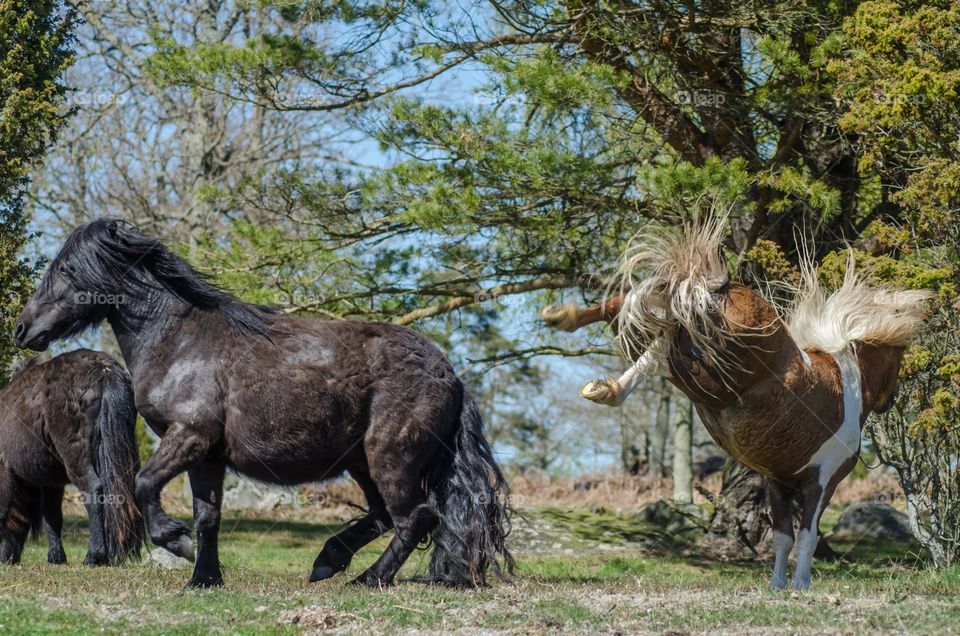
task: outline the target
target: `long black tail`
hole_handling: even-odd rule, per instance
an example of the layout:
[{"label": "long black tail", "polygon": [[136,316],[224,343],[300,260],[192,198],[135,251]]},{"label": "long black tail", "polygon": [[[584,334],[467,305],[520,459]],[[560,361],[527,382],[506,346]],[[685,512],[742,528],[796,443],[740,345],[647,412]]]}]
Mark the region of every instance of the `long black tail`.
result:
[{"label": "long black tail", "polygon": [[95,427],[93,453],[96,471],[100,478],[103,490],[106,546],[111,563],[119,563],[130,557],[139,558],[145,535],[143,518],[137,504],[134,491],[136,474],[140,466],[137,446],[135,438],[136,412],[132,387],[128,374],[119,365],[104,377],[100,408]]},{"label": "long black tail", "polygon": [[460,587],[483,586],[486,582],[486,572],[489,566],[501,580],[514,570],[514,560],[504,543],[510,530],[511,507],[509,487],[493,456],[490,445],[484,435],[482,418],[472,397],[465,390],[459,425],[451,440],[443,447],[435,459],[427,476],[427,490],[440,515],[440,521],[431,536],[435,546],[430,565],[430,579]]}]

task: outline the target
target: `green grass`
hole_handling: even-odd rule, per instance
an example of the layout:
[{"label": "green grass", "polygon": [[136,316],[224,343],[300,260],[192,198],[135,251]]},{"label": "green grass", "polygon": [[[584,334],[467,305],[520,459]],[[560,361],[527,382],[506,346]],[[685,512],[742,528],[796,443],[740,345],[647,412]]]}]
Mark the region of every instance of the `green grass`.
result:
[{"label": "green grass", "polygon": [[[935,571],[923,568],[908,546],[834,546],[848,552],[845,561],[816,564],[814,591],[799,595],[767,591],[768,564],[763,560],[724,562],[665,544],[661,553],[590,548],[589,527],[597,527],[597,544],[610,545],[612,535],[632,533],[623,518],[598,513],[566,515],[553,511],[527,515],[556,525],[558,533],[576,537],[575,548],[560,547],[561,554],[518,555],[519,570],[512,584],[497,583],[482,591],[460,592],[406,582],[381,591],[349,587],[348,579],[374,560],[386,543],[382,540],[361,552],[346,575],[313,586],[306,581],[308,569],[333,526],[309,523],[226,519],[221,544],[227,587],[215,590],[183,590],[188,570],[162,571],[143,564],[91,570],[80,566],[86,543],[85,520],[67,519],[66,545],[70,565],[53,567],[45,563],[45,542],[30,542],[21,565],[0,567],[0,632],[45,634],[118,633],[174,634],[223,633],[239,634],[319,632],[393,633],[397,631],[486,630],[510,633],[764,632],[784,633],[828,631],[846,633],[905,632],[954,632],[960,612],[960,570]],[[416,552],[403,576],[425,568],[426,552]]]}]

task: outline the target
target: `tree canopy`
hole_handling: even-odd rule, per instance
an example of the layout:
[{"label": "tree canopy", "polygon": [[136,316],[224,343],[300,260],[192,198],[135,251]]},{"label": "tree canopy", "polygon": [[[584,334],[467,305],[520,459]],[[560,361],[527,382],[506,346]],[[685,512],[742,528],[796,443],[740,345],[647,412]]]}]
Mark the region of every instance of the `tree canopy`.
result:
[{"label": "tree canopy", "polygon": [[66,90],[60,79],[71,62],[70,44],[74,18],[72,11],[56,0],[0,0],[0,291],[0,385],[5,384],[15,351],[12,341],[13,323],[31,290],[34,271],[25,258],[23,250],[28,238],[22,197],[30,172],[42,158],[63,123],[63,107]]}]

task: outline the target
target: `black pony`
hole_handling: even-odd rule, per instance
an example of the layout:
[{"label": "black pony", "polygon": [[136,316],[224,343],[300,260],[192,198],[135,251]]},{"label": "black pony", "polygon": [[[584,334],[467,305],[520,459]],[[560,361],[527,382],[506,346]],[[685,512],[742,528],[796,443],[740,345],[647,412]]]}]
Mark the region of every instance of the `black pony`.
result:
[{"label": "black pony", "polygon": [[90,533],[85,565],[117,564],[130,556],[139,556],[144,533],[142,520],[134,495],[134,481],[139,462],[134,435],[136,416],[131,380],[120,364],[106,354],[81,349],[42,363],[32,360],[16,373],[0,394],[0,561],[18,563],[28,532],[39,533],[41,520],[49,538],[48,562],[65,564],[66,558],[61,541],[63,488],[70,482],[79,488],[89,516]]},{"label": "black pony", "polygon": [[133,379],[138,409],[162,442],[136,478],[136,491],[152,542],[191,559],[194,550],[187,527],[167,516],[160,506],[160,489],[177,474],[188,471],[194,499],[194,523],[199,544],[191,585],[203,587],[223,584],[217,544],[224,472],[228,466],[255,479],[280,484],[298,484],[332,478],[346,470],[359,483],[368,501],[368,514],[327,541],[314,564],[310,581],[326,579],[346,569],[356,551],[392,527],[396,533],[384,554],[354,581],[371,586],[389,585],[415,547],[430,536],[435,544],[427,579],[456,586],[483,585],[488,565],[501,575],[513,566],[504,542],[509,526],[508,488],[486,442],[477,406],[441,352],[428,339],[410,329],[392,324],[279,316],[266,308],[242,303],[211,284],[158,241],[119,221],[99,220],[75,230],[52,263],[14,330],[19,346],[42,351],[52,341],[106,319],[114,331]]}]

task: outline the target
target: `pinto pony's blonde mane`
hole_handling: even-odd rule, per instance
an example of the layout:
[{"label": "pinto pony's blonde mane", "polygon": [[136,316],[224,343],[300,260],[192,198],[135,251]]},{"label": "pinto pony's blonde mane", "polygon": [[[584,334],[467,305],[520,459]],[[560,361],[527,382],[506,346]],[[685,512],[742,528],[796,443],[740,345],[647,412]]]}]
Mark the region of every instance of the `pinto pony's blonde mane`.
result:
[{"label": "pinto pony's blonde mane", "polygon": [[624,295],[624,303],[617,317],[617,341],[624,354],[631,358],[637,357],[659,337],[664,336],[667,346],[657,348],[664,358],[667,354],[678,329],[685,329],[696,347],[703,353],[704,358],[722,369],[730,363],[723,354],[724,344],[733,336],[718,318],[722,313],[713,294],[729,282],[729,273],[721,254],[721,245],[725,232],[726,215],[711,215],[704,220],[688,222],[677,228],[650,224],[631,239],[616,273],[614,287],[619,286],[618,292]]},{"label": "pinto pony's blonde mane", "polygon": [[838,353],[854,342],[899,346],[907,346],[921,326],[927,312],[927,302],[933,294],[926,290],[894,290],[868,285],[856,268],[854,253],[850,250],[842,286],[828,295],[822,289],[815,267],[809,258],[802,259],[800,283],[795,290],[795,300],[788,313],[788,329],[799,348],[816,350],[831,354]]}]

